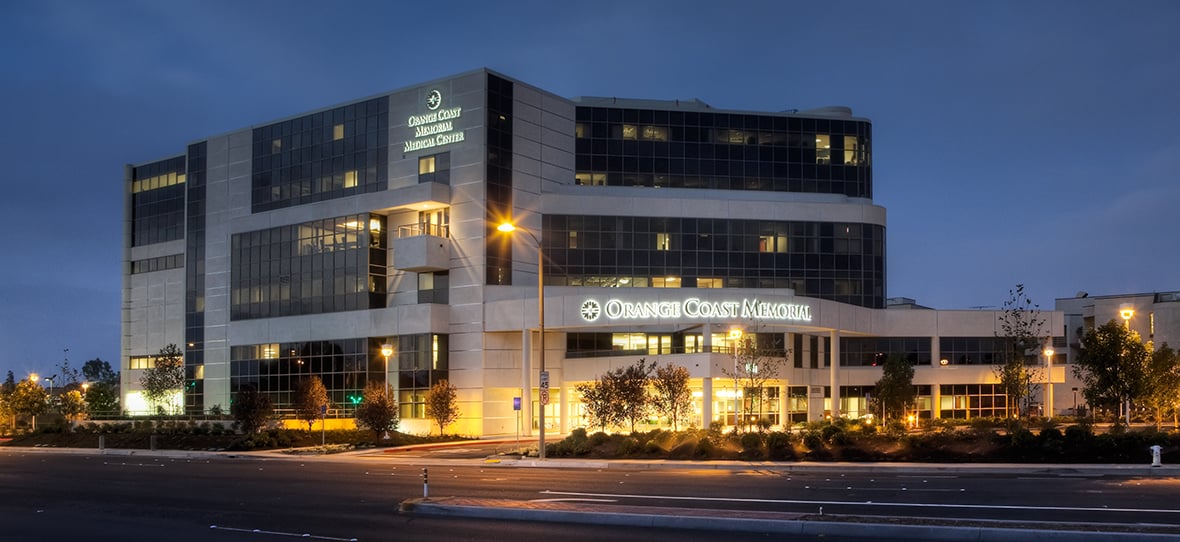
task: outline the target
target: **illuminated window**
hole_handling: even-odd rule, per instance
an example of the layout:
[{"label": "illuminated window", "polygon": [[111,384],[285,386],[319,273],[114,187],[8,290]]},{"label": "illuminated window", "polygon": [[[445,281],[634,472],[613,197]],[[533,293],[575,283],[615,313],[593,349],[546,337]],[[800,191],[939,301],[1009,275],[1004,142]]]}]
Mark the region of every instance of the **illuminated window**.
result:
[{"label": "illuminated window", "polygon": [[857,136],[844,136],[844,164],[851,165],[859,165],[861,162],[861,151]]},{"label": "illuminated window", "polygon": [[1155,325],[1154,312],[1149,312],[1149,338],[1154,336]]},{"label": "illuminated window", "polygon": [[434,173],[436,170],[436,162],[434,156],[427,156],[419,158],[419,175],[423,174]]},{"label": "illuminated window", "polygon": [[723,278],[711,278],[699,277],[697,280],[697,288],[723,288]]},{"label": "illuminated window", "polygon": [[602,186],[606,184],[606,175],[603,173],[595,173],[581,172],[575,174],[575,183],[578,185],[587,185]]},{"label": "illuminated window", "polygon": [[666,251],[670,250],[670,241],[671,237],[669,233],[656,233],[656,250],[662,251]]},{"label": "illuminated window", "polygon": [[344,124],[337,124],[333,126],[333,140],[342,140],[344,137]]},{"label": "illuminated window", "polygon": [[271,153],[274,154],[280,153],[282,150],[282,140],[277,138],[272,141]]},{"label": "illuminated window", "polygon": [[358,183],[357,180],[357,171],[355,170],[344,171],[344,188],[349,188],[356,187]]},{"label": "illuminated window", "polygon": [[578,248],[578,241],[577,237],[578,233],[575,231],[570,231],[568,235],[568,248]]},{"label": "illuminated window", "polygon": [[155,367],[155,361],[153,357],[149,356],[132,356],[129,360],[129,369],[149,369]]},{"label": "illuminated window", "polygon": [[787,253],[788,239],[786,235],[772,233],[760,235],[759,240],[759,252],[770,253]]},{"label": "illuminated window", "polygon": [[612,336],[612,350],[617,351],[634,351],[646,349],[646,335],[642,333],[614,333]]},{"label": "illuminated window", "polygon": [[581,123],[577,123],[575,126],[575,134],[576,138],[585,138],[585,124]]},{"label": "illuminated window", "polygon": [[831,164],[831,153],[830,136],[827,134],[817,134],[815,139],[816,147],[816,164]]},{"label": "illuminated window", "polygon": [[621,130],[621,138],[633,140],[637,139],[638,133],[638,128],[634,125],[622,125]]},{"label": "illuminated window", "polygon": [[681,281],[680,277],[654,277],[652,280],[652,287],[657,288],[681,288]]},{"label": "illuminated window", "polygon": [[666,127],[658,126],[642,126],[642,139],[646,140],[663,141],[668,141],[668,130]]}]

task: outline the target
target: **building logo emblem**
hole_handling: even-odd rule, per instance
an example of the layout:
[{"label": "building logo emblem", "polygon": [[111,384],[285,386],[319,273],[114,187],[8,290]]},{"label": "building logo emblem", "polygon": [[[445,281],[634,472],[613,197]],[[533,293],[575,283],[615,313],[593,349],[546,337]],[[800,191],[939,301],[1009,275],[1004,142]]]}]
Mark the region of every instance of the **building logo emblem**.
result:
[{"label": "building logo emblem", "polygon": [[426,99],[426,105],[428,109],[432,111],[437,110],[440,106],[442,102],[442,96],[439,90],[433,88],[429,93]]},{"label": "building logo emblem", "polygon": [[598,302],[594,300],[587,300],[580,306],[580,314],[585,321],[591,322],[597,319],[601,313],[601,308]]}]

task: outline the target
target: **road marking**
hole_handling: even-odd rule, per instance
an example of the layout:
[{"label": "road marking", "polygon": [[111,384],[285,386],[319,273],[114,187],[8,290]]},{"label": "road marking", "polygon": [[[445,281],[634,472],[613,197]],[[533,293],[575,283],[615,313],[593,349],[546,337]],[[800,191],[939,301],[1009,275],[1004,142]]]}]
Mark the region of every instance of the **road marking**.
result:
[{"label": "road marking", "polygon": [[955,504],[947,503],[913,503],[891,502],[813,500],[706,497],[659,495],[638,495],[572,492],[544,490],[541,494],[566,495],[584,497],[691,501],[778,504],[817,504],[840,505],[860,505],[890,507],[941,508],[1008,510],[1033,510],[1056,511],[1146,513],[1180,514],[1180,509],[1147,509],[1125,508],[1091,507],[1020,506],[1016,505]]},{"label": "road marking", "polygon": [[104,462],[104,465],[115,466],[124,466],[147,467],[164,467],[164,464],[149,464],[139,463],[135,464],[127,463],[116,463]]},{"label": "road marking", "polygon": [[293,533],[263,530],[259,529],[247,529],[241,528],[225,527],[214,525],[210,525],[210,529],[246,533],[280,536],[295,537],[322,540],[350,542],[357,542],[358,538],[342,538],[308,534],[309,533]]},{"label": "road marking", "polygon": [[552,499],[534,499],[529,502],[599,502],[610,503],[619,502],[615,499],[607,499],[585,498],[554,498]]}]

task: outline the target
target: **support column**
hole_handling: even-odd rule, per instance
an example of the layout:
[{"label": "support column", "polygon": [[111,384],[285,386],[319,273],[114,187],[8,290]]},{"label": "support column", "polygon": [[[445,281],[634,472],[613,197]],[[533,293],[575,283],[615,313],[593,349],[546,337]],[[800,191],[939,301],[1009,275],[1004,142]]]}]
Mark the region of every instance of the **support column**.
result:
[{"label": "support column", "polygon": [[788,408],[789,402],[789,381],[785,382],[779,386],[779,403],[778,407],[779,413],[779,426],[785,430],[791,426]]},{"label": "support column", "polygon": [[561,435],[565,435],[569,433],[570,409],[572,409],[572,401],[569,400],[572,396],[572,387],[563,382],[560,388],[559,405],[559,431]]},{"label": "support column", "polygon": [[701,409],[702,415],[702,427],[706,429],[710,428],[713,416],[712,410],[713,398],[713,393],[712,378],[706,377],[702,379],[702,405]]},{"label": "support column", "polygon": [[832,330],[830,333],[830,342],[831,344],[829,354],[831,397],[831,401],[830,410],[832,419],[834,420],[840,417],[840,405],[839,378],[838,379],[840,356],[839,343],[840,335],[838,330]]},{"label": "support column", "polygon": [[521,365],[522,372],[521,377],[520,394],[521,398],[521,414],[522,423],[521,434],[524,436],[532,436],[532,431],[531,427],[533,419],[532,407],[531,378],[531,362],[533,354],[532,351],[531,330],[526,329],[522,331],[521,342],[522,346],[521,351],[522,358]]},{"label": "support column", "polygon": [[[941,400],[940,383],[935,383],[931,385],[932,415],[932,419],[941,419]],[[941,381],[941,379],[937,379],[935,380]]]}]

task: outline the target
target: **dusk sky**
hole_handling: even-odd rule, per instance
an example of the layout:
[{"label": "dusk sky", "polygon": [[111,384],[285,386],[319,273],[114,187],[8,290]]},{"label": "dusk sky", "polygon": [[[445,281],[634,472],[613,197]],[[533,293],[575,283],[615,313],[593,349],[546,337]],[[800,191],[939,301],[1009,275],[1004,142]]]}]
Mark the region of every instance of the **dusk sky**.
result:
[{"label": "dusk sky", "polygon": [[74,368],[97,356],[119,368],[124,165],[177,156],[194,140],[485,66],[560,95],[702,100],[716,108],[774,111],[844,105],[873,122],[874,202],[887,208],[887,293],[941,309],[1000,306],[1017,283],[1045,310],[1059,297],[1180,290],[1180,183],[1180,1],[639,2],[539,2],[69,1],[0,1],[0,98],[4,116],[0,160],[4,166],[0,216],[7,241],[0,272],[0,375],[55,372],[66,355]]}]

